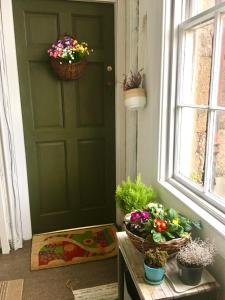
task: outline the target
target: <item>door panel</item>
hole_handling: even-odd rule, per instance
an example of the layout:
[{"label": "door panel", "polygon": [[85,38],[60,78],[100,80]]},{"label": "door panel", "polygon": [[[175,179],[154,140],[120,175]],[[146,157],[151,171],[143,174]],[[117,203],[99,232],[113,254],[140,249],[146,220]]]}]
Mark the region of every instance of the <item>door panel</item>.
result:
[{"label": "door panel", "polygon": [[[103,30],[102,25],[103,27],[102,17],[100,16],[91,16],[85,15],[81,16],[77,15],[72,15],[72,30],[74,34],[76,34],[78,38],[84,40],[82,41],[88,40],[94,50],[99,49],[103,49],[104,44],[103,43]],[[90,32],[92,32],[91,36],[90,37]]]},{"label": "door panel", "polygon": [[49,142],[45,143],[41,142],[42,143],[37,143],[37,154],[39,177],[39,186],[38,188],[40,192],[40,211],[41,215],[43,215],[51,213],[55,213],[63,211],[68,210],[68,203],[64,200],[67,199],[67,176],[66,153],[66,148],[64,142]]},{"label": "door panel", "polygon": [[[29,64],[29,72],[31,87],[31,95],[32,109],[34,125],[35,129],[41,129],[53,127],[58,128],[62,128],[64,123],[63,110],[63,98],[62,85],[60,81],[55,80],[50,71],[48,67],[48,62],[34,62],[30,61]],[[46,86],[48,87],[46,90]],[[51,97],[48,96],[51,95]],[[48,103],[48,105],[45,104]]]},{"label": "door panel", "polygon": [[[27,42],[27,46],[30,47],[39,47],[43,44],[46,48],[46,45],[49,45],[49,41],[57,39],[59,31],[58,32],[59,25],[58,14],[43,13],[33,12],[26,12],[25,10],[25,21]],[[42,34],[39,33],[41,32]]]},{"label": "door panel", "polygon": [[[77,88],[77,113],[78,127],[104,126],[104,65],[101,63],[90,63],[86,73],[82,80],[82,84],[78,83]],[[93,104],[93,99],[95,100]],[[88,89],[85,87],[88,86]]]},{"label": "door panel", "polygon": [[[115,115],[114,72],[106,72],[107,65],[112,65],[114,71],[114,7],[110,4],[103,4],[65,1],[61,0],[14,0],[13,5],[19,76],[25,139],[30,199],[33,233],[103,223],[115,221],[115,206],[114,202],[115,178]],[[52,42],[65,33],[75,35],[79,41],[86,41],[94,51],[90,58],[85,74],[79,80],[68,82],[60,81],[52,71],[46,51]]]},{"label": "door panel", "polygon": [[[104,206],[105,198],[106,198],[105,187],[105,143],[104,139],[93,139],[91,140],[80,140],[78,143],[79,172],[80,188],[80,206],[82,210],[93,209],[100,206]],[[93,202],[92,198],[97,199]],[[88,185],[89,189],[86,188]]]}]

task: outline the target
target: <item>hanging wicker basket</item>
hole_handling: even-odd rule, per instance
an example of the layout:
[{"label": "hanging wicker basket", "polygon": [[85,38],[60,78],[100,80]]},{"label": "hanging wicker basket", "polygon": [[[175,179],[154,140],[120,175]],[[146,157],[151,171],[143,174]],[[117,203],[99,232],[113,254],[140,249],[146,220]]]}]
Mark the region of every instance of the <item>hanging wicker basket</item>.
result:
[{"label": "hanging wicker basket", "polygon": [[69,81],[70,80],[74,80],[80,78],[84,72],[86,68],[87,64],[87,60],[85,59],[75,63],[71,63],[64,62],[60,63],[60,61],[52,57],[50,59],[51,65],[54,71],[61,80]]},{"label": "hanging wicker basket", "polygon": [[[130,240],[137,250],[144,254],[146,250],[159,248],[161,250],[167,251],[171,258],[172,257],[178,252],[181,247],[185,245],[190,238],[191,234],[190,234],[186,237],[173,239],[165,242],[157,243],[152,239],[151,235],[149,235],[147,239],[145,239],[134,234],[127,228],[127,223],[125,220],[125,230]],[[126,219],[129,214],[124,218]]]}]

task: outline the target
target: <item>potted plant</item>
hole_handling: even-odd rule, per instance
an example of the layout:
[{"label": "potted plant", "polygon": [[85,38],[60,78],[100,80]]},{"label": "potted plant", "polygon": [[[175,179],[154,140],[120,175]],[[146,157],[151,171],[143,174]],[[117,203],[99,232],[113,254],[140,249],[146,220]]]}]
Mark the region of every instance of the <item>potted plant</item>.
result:
[{"label": "potted plant", "polygon": [[127,214],[134,210],[140,209],[156,198],[156,194],[152,187],[151,186],[147,186],[142,182],[141,177],[142,176],[138,175],[135,181],[131,181],[130,177],[128,177],[126,181],[124,181],[119,185],[117,186],[116,190],[116,194],[115,196],[118,207],[119,206],[123,213]]},{"label": "potted plant", "polygon": [[182,215],[173,208],[166,208],[161,204],[156,202],[152,202],[148,204],[142,209],[134,211],[129,214],[129,218],[125,218],[125,229],[129,238],[130,238],[135,247],[140,251],[143,252],[151,248],[158,248],[167,251],[169,255],[173,255],[177,253],[180,248],[188,241],[190,237],[190,233],[193,227],[198,227],[196,228],[201,229],[201,225],[199,221],[193,221],[189,219]]},{"label": "potted plant", "polygon": [[89,54],[91,50],[88,48],[88,44],[84,42],[79,43],[74,36],[66,35],[60,39],[54,42],[48,50],[48,54],[50,58],[50,62],[53,69],[59,78],[63,80],[71,80],[78,79],[83,73],[86,67],[87,63],[86,59]]},{"label": "potted plant", "polygon": [[179,276],[181,280],[184,284],[193,286],[199,284],[201,280],[202,274],[204,267],[210,265],[214,262],[215,252],[215,245],[208,240],[204,241],[199,239],[190,240],[185,246],[181,248],[177,255],[177,262],[179,270]]},{"label": "potted plant", "polygon": [[123,82],[123,86],[125,102],[125,106],[130,110],[136,110],[144,108],[144,107],[146,103],[146,99],[145,90],[142,88],[143,76],[141,73],[142,70],[135,72],[137,73],[130,71],[130,76],[125,75],[124,81]]},{"label": "potted plant", "polygon": [[168,257],[169,257],[167,252],[156,248],[155,250],[151,249],[145,252],[144,267],[146,281],[151,284],[157,285],[161,283],[164,277],[165,272],[165,268],[164,267],[167,261]]}]

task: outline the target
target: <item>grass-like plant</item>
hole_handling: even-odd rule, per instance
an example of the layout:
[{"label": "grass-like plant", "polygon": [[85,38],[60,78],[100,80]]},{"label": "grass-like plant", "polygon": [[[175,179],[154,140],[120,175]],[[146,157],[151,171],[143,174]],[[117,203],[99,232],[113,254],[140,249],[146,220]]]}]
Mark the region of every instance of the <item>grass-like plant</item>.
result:
[{"label": "grass-like plant", "polygon": [[167,252],[168,251],[159,250],[161,249],[158,248],[154,249],[149,249],[149,250],[145,252],[145,264],[149,266],[150,267],[156,268],[160,268],[164,267],[166,263],[169,256]]},{"label": "grass-like plant", "polygon": [[215,247],[214,243],[213,243],[208,240],[202,241],[204,240],[197,239],[193,240],[191,239],[186,245],[181,248],[177,255],[177,259],[180,264],[187,267],[205,267],[212,264],[214,261],[215,253],[216,255]]},{"label": "grass-like plant", "polygon": [[156,198],[156,194],[152,187],[151,186],[147,186],[142,182],[141,177],[142,176],[138,175],[135,181],[131,181],[130,177],[127,178],[127,180],[122,182],[122,184],[117,186],[116,193],[116,200],[117,204],[125,214],[135,210],[141,209],[147,206],[150,202]]}]

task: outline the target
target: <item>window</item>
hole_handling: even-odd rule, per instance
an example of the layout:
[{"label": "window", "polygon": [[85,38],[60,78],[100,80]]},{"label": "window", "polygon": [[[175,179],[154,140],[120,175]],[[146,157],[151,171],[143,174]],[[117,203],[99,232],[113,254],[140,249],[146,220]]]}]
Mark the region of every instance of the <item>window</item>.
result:
[{"label": "window", "polygon": [[183,185],[203,198],[221,210],[225,212],[225,2],[221,0],[194,0],[189,2],[190,6],[190,17],[180,24],[178,49],[179,53],[177,72],[176,115],[176,127],[175,132],[173,177]]}]

